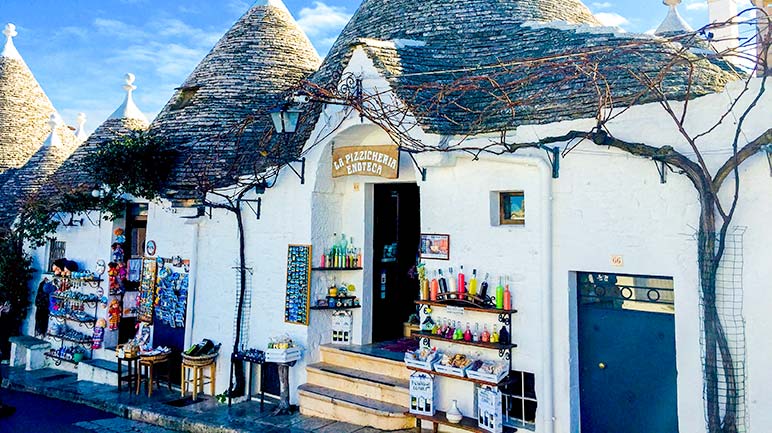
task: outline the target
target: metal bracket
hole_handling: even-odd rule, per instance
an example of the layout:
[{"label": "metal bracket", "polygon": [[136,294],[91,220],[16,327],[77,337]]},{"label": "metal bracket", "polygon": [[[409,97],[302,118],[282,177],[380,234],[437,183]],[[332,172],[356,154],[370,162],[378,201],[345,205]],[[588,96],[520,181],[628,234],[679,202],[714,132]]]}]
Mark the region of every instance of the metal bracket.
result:
[{"label": "metal bracket", "polygon": [[102,211],[99,211],[99,218],[98,218],[96,223],[92,220],[90,216],[90,212],[86,212],[85,215],[89,222],[95,227],[101,227],[102,215]]},{"label": "metal bracket", "polygon": [[559,147],[551,147],[543,145],[540,145],[539,148],[545,151],[547,154],[548,159],[552,168],[552,179],[559,179],[560,167],[560,159],[561,153]]},{"label": "metal bracket", "polygon": [[[261,216],[262,198],[258,197],[257,199],[243,199],[237,200],[242,203],[246,203],[248,207],[255,215],[257,220],[259,220]],[[255,206],[252,206],[254,202]]]},{"label": "metal bracket", "polygon": [[70,213],[70,217],[69,221],[65,221],[63,217],[61,216],[60,212],[56,212],[55,215],[56,217],[64,227],[79,227],[83,226],[84,222],[84,218],[78,219],[77,220],[74,218],[74,214]]},{"label": "metal bracket", "polygon": [[654,162],[660,177],[660,183],[662,184],[666,184],[667,182],[667,174],[668,166],[666,162],[662,160],[657,159],[653,159]]},{"label": "metal bracket", "polygon": [[511,315],[508,313],[500,313],[498,319],[499,322],[504,324],[505,325],[510,326],[511,324]]},{"label": "metal bracket", "polygon": [[422,180],[424,183],[427,179],[427,169],[423,167],[421,167],[415,158],[413,153],[412,152],[408,152],[409,155],[414,164],[414,165],[419,171],[421,175]]},{"label": "metal bracket", "polygon": [[[301,157],[303,158],[293,160],[291,161],[287,161],[287,166],[297,175],[301,182],[301,184],[305,184],[305,169],[306,157]],[[301,167],[299,172],[292,164],[294,162],[301,162]]]}]

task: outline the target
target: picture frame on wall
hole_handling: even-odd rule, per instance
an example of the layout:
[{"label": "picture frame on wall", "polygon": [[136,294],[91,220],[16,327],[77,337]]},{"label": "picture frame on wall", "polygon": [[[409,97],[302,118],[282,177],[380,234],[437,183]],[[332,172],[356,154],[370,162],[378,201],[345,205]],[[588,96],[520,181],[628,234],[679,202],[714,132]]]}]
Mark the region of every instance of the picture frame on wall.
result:
[{"label": "picture frame on wall", "polygon": [[499,224],[504,225],[525,225],[525,196],[523,191],[499,192]]},{"label": "picture frame on wall", "polygon": [[450,256],[450,234],[428,234],[421,233],[420,250],[420,255],[421,259],[449,260]]}]

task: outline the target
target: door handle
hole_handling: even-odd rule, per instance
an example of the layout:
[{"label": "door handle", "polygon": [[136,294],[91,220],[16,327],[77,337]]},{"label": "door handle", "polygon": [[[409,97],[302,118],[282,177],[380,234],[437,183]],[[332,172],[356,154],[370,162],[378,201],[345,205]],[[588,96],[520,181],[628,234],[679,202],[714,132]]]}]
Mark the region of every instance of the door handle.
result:
[{"label": "door handle", "polygon": [[606,364],[602,362],[601,361],[598,365],[598,368],[602,370],[604,370],[606,368]]}]

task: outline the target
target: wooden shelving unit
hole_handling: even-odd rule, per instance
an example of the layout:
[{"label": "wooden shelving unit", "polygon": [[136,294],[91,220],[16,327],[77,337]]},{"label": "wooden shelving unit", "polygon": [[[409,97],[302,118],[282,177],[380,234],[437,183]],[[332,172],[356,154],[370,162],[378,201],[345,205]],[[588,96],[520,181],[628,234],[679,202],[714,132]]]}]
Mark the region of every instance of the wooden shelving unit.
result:
[{"label": "wooden shelving unit", "polygon": [[360,267],[314,267],[313,266],[312,271],[354,271],[361,270],[364,268]]},{"label": "wooden shelving unit", "polygon": [[432,370],[428,370],[410,366],[406,366],[409,370],[421,372],[437,376],[447,377],[455,379],[474,383],[482,385],[491,386],[500,386],[505,384],[509,381],[508,376],[503,379],[498,383],[481,380],[467,377],[463,377],[445,373],[439,372]]},{"label": "wooden shelving unit", "polygon": [[[433,416],[408,413],[417,419],[417,429],[421,429],[421,421],[425,421],[435,423],[435,427],[432,432],[438,432],[437,425],[439,424],[451,426],[458,429],[471,432],[488,433],[488,431],[478,426],[478,422],[477,419],[468,417],[463,417],[459,423],[452,423],[447,420],[447,416],[445,412],[439,411]],[[510,427],[505,427],[503,431],[506,433],[512,433],[517,431],[517,429]]]},{"label": "wooden shelving unit", "polygon": [[447,343],[465,345],[478,347],[495,350],[508,350],[517,347],[517,344],[511,343],[507,344],[503,343],[475,342],[471,341],[447,339],[425,331],[414,331],[411,335],[438,341],[443,341]]}]

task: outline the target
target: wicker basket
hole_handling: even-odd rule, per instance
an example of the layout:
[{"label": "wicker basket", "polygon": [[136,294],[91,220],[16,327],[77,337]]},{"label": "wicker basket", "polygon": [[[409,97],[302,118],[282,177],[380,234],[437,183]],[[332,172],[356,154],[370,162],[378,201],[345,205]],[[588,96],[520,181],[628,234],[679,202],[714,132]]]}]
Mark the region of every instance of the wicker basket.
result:
[{"label": "wicker basket", "polygon": [[167,359],[168,359],[171,354],[169,353],[161,353],[163,354],[151,355],[149,356],[140,354],[140,362],[156,362],[163,361]]},{"label": "wicker basket", "polygon": [[190,356],[182,353],[183,364],[190,366],[205,366],[211,364],[214,360],[220,353],[216,353],[200,356]]}]

